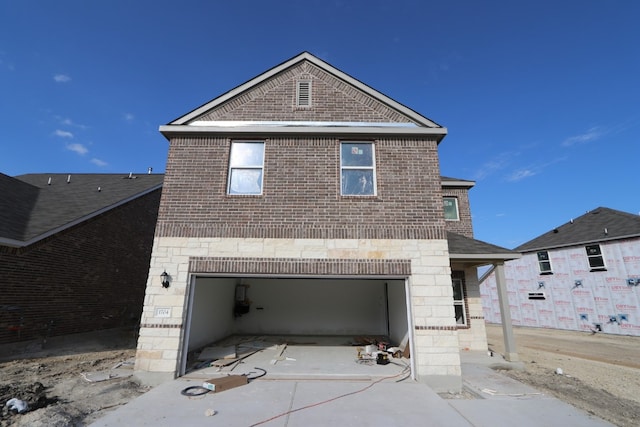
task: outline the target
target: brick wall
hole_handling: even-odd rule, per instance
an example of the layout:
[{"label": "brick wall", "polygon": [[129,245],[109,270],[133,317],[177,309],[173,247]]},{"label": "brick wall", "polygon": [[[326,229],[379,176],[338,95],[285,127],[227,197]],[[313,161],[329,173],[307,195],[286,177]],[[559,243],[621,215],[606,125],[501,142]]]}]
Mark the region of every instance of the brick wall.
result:
[{"label": "brick wall", "polygon": [[376,149],[377,196],[357,197],[340,196],[340,139],[331,137],[315,138],[273,138],[265,140],[265,161],[262,196],[227,196],[226,191],[230,138],[194,137],[175,138],[171,141],[157,231],[157,236],[198,237],[356,238],[443,238],[444,222],[436,141],[409,139],[373,139]]},{"label": "brick wall", "polygon": [[[407,118],[386,105],[375,100],[365,93],[307,62],[304,62],[275,76],[217,108],[201,116],[195,120],[266,120],[303,121],[384,122],[409,122]],[[311,107],[296,107],[296,83],[301,80],[311,81]]]},{"label": "brick wall", "polygon": [[25,248],[19,249],[0,247],[0,277],[2,281],[2,303],[0,307],[0,343],[4,343],[118,327],[137,325],[141,313],[160,196],[160,189]]},{"label": "brick wall", "polygon": [[471,212],[468,194],[468,189],[464,188],[458,188],[443,186],[442,192],[444,197],[456,197],[458,201],[459,217],[459,221],[445,221],[446,227],[447,230],[473,239],[473,232]]}]

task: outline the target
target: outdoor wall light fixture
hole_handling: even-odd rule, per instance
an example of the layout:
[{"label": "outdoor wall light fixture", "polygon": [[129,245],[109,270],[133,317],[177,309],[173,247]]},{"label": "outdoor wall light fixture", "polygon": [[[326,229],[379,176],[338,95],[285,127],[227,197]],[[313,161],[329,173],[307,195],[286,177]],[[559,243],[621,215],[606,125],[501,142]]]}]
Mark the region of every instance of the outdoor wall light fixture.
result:
[{"label": "outdoor wall light fixture", "polygon": [[169,278],[169,274],[165,271],[160,275],[161,277],[161,283],[164,288],[168,288],[170,285]]}]

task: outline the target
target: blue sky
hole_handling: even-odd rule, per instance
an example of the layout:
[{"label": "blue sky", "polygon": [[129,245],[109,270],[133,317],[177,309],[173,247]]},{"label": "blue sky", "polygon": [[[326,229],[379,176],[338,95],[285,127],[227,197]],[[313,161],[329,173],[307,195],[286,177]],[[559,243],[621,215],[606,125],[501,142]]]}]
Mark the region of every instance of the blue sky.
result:
[{"label": "blue sky", "polygon": [[449,129],[449,134],[440,145],[441,174],[477,181],[470,195],[476,238],[511,249],[600,205],[640,214],[640,2],[591,0],[537,1],[350,1],[346,0],[282,1],[173,1],[151,0],[70,1],[0,0],[0,111],[1,117],[0,172],[11,176],[37,172],[98,173],[164,171],[168,145],[157,128],[301,52],[307,51]]}]

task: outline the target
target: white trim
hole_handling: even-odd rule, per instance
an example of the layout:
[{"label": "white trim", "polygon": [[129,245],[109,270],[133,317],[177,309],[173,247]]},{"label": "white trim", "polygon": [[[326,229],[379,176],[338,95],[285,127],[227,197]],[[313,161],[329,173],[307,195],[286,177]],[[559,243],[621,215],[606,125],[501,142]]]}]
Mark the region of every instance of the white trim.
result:
[{"label": "white trim", "polygon": [[344,135],[401,136],[419,136],[438,137],[438,143],[447,133],[447,128],[432,128],[416,127],[412,128],[398,127],[377,127],[373,124],[370,126],[291,126],[266,126],[262,125],[248,126],[233,126],[229,127],[221,126],[194,126],[168,125],[160,126],[159,130],[164,136],[192,134],[197,135],[216,134],[261,135],[263,136],[277,134],[290,135],[320,134],[318,135]]},{"label": "white trim", "polygon": [[412,303],[409,279],[405,277],[405,292],[407,312],[407,327],[408,341],[410,357],[410,363],[411,379],[415,381],[417,380],[417,374],[416,376],[417,368],[417,355],[414,342],[415,337],[414,332],[414,325],[412,311]]},{"label": "white trim", "polygon": [[188,345],[190,336],[193,305],[195,292],[195,287],[197,278],[196,274],[190,274],[188,282],[189,286],[189,290],[186,294],[188,295],[187,308],[184,318],[184,332],[182,335],[181,350],[178,375],[180,378],[186,374],[186,367],[188,355]]},{"label": "white trim", "polygon": [[460,221],[460,215],[459,208],[458,197],[454,196],[443,196],[443,210],[445,210],[445,208],[444,203],[446,199],[453,199],[454,201],[456,218],[447,218],[445,215],[445,221]]},{"label": "white trim", "polygon": [[475,181],[455,180],[441,180],[442,187],[457,187],[472,188],[476,183]]},{"label": "white trim", "polygon": [[271,78],[277,74],[305,60],[313,64],[319,68],[352,86],[394,109],[419,124],[431,128],[441,128],[438,124],[421,115],[407,107],[388,97],[321,60],[307,52],[303,52],[295,57],[267,71],[239,86],[169,123],[172,125],[181,125],[185,124],[208,111],[218,106],[253,87]]},{"label": "white trim", "polygon": [[382,127],[405,128],[419,128],[415,123],[405,122],[352,122],[330,121],[236,121],[232,120],[210,121],[202,120],[204,121],[194,121],[185,126],[199,126],[222,127],[234,127],[257,126],[287,126],[310,127]]}]

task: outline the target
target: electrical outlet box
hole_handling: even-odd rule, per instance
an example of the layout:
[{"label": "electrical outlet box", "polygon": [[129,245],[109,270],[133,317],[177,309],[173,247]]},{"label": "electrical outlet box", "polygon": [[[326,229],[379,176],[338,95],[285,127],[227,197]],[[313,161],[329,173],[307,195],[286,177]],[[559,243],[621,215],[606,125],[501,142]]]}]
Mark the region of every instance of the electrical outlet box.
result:
[{"label": "electrical outlet box", "polygon": [[618,314],[618,317],[619,321],[628,321],[628,314]]},{"label": "electrical outlet box", "polygon": [[602,330],[602,324],[598,323],[594,323],[594,327],[596,331],[601,332]]},{"label": "electrical outlet box", "polygon": [[627,285],[632,286],[637,286],[639,284],[640,280],[640,279],[632,278],[628,278],[627,281]]},{"label": "electrical outlet box", "polygon": [[583,321],[588,321],[588,314],[584,313],[582,313],[578,316],[580,316],[580,320]]},{"label": "electrical outlet box", "polygon": [[581,287],[582,285],[582,280],[575,280],[574,283],[574,287]]},{"label": "electrical outlet box", "polygon": [[609,318],[609,323],[617,323],[618,321],[618,317],[615,315],[610,315]]}]

